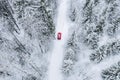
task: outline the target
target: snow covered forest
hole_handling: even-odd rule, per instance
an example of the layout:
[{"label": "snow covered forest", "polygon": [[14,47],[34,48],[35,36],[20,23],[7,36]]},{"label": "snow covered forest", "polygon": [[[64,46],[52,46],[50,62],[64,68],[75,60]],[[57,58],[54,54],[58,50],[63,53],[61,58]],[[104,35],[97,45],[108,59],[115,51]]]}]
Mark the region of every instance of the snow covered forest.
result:
[{"label": "snow covered forest", "polygon": [[[0,0],[0,80],[57,80],[113,80],[120,80],[120,0]],[[61,40],[58,40],[56,35],[59,31],[63,35]],[[62,78],[59,77],[62,76]],[[55,73],[58,72],[60,73]]]}]

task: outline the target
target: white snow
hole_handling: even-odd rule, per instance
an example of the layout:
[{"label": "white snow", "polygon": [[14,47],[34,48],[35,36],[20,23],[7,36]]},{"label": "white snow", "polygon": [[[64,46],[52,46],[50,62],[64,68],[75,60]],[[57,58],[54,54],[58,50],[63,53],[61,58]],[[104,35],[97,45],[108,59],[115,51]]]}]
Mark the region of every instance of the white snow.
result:
[{"label": "white snow", "polygon": [[[68,23],[69,20],[67,16],[67,12],[69,3],[68,1],[70,0],[62,0],[59,2],[60,4],[58,8],[57,20],[56,23],[57,21],[56,26],[56,36],[58,32],[61,32],[62,34],[62,38],[61,40],[57,40],[57,39],[54,41],[54,45],[52,46],[54,46],[52,52],[51,52],[52,54],[49,68],[48,75],[48,80],[63,80],[63,78],[61,72],[62,63],[64,55],[64,44],[66,43],[68,35],[69,23],[68,25],[69,21]],[[57,36],[55,37],[57,38]]]}]

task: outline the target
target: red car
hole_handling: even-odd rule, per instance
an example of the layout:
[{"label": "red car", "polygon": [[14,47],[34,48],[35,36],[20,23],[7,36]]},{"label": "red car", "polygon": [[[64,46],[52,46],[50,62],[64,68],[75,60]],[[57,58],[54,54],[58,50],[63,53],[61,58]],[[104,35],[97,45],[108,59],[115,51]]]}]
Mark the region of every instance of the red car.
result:
[{"label": "red car", "polygon": [[61,32],[58,32],[57,37],[58,40],[61,40],[62,34]]}]

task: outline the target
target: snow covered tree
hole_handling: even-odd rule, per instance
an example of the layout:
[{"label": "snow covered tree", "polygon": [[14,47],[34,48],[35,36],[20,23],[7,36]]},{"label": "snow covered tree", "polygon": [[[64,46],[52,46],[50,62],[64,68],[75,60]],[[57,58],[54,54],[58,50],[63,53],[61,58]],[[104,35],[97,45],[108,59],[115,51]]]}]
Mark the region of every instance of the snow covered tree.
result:
[{"label": "snow covered tree", "polygon": [[98,50],[94,51],[96,52],[90,55],[90,60],[95,62],[99,62],[98,63],[104,59],[111,56],[118,55],[120,52],[120,41],[115,41],[106,45],[104,45],[99,48],[98,49]]},{"label": "snow covered tree", "polygon": [[43,0],[34,0],[36,1],[30,0],[0,0],[0,80],[43,80],[47,77],[45,77],[47,74],[47,63],[48,65],[47,56],[48,55],[47,53],[50,49],[50,44],[52,44],[52,40],[54,40],[55,27],[53,21],[53,16],[54,18],[52,6],[55,5],[55,1]]},{"label": "snow covered tree", "polygon": [[79,48],[77,44],[75,39],[74,39],[76,35],[75,32],[73,32],[66,45],[65,53],[65,57],[64,57],[62,70],[64,74],[68,76],[72,75],[73,67],[75,63],[77,60],[77,53],[80,51],[78,50]]},{"label": "snow covered tree", "polygon": [[[74,72],[71,76],[67,77],[66,79],[70,80],[77,76],[77,78],[75,79],[85,80],[119,80],[118,76],[119,76],[119,70],[114,67],[114,69],[110,72],[111,67],[109,70],[105,69],[106,70],[101,73],[102,69],[104,69],[104,66],[101,66],[107,64],[106,67],[109,68],[109,66],[108,65],[117,66],[115,65],[109,64],[109,63],[109,59],[116,58],[116,56],[119,56],[120,50],[119,38],[120,24],[120,9],[119,11],[120,6],[119,5],[120,1],[118,0],[81,0],[76,1],[72,0],[74,2],[70,3],[72,4],[72,8],[70,17],[72,22],[76,24],[75,26],[77,26],[75,32],[76,30],[76,35],[73,39],[73,41],[77,39],[76,43],[79,48],[80,52],[76,54],[80,55],[78,56],[82,56],[85,58],[79,59],[79,57],[77,62],[76,60],[76,64],[78,65],[73,65],[74,69],[71,71]],[[113,59],[113,63],[116,63],[117,58],[114,61]],[[99,75],[102,74],[102,77]],[[89,77],[86,79],[85,78],[85,77]],[[118,75],[117,77],[114,76]],[[75,49],[74,53],[76,51]],[[116,71],[115,72],[115,73],[112,72]],[[118,58],[118,60],[117,63],[119,60]],[[118,70],[118,74],[117,72]],[[82,51],[83,50],[85,51]],[[86,75],[83,75],[84,74]]]},{"label": "snow covered tree", "polygon": [[118,63],[114,65],[107,69],[103,70],[101,75],[103,79],[104,80],[120,80],[120,62],[118,62]]}]

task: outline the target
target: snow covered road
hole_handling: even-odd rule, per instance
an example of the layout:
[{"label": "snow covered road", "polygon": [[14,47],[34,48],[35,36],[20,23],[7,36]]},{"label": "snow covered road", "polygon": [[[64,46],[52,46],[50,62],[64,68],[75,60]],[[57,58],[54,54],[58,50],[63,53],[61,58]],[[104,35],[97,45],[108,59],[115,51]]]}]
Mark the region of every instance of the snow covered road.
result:
[{"label": "snow covered road", "polygon": [[57,20],[56,27],[56,36],[58,32],[61,32],[62,34],[62,39],[60,40],[55,40],[54,43],[54,47],[53,47],[51,59],[49,68],[48,79],[51,80],[63,80],[63,78],[61,72],[62,63],[64,56],[64,44],[66,43],[68,35],[68,31],[69,27],[68,22],[69,21],[68,18],[67,12],[69,5],[69,0],[62,0],[59,2],[60,4],[58,8]]}]

